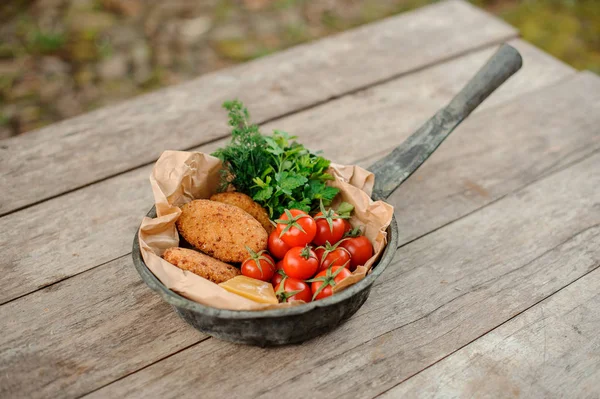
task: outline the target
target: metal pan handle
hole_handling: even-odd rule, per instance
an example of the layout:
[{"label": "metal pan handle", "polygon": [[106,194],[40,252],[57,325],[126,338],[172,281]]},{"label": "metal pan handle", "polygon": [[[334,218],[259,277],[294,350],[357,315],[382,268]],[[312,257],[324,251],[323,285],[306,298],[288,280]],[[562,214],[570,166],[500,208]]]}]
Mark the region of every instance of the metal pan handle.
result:
[{"label": "metal pan handle", "polygon": [[522,67],[522,57],[516,49],[504,43],[498,50],[467,84],[450,102],[449,104],[438,112],[392,152],[372,165],[369,170],[375,174],[375,183],[373,197],[384,199],[388,197],[416,170],[420,167],[455,128],[495,90],[517,71]]}]

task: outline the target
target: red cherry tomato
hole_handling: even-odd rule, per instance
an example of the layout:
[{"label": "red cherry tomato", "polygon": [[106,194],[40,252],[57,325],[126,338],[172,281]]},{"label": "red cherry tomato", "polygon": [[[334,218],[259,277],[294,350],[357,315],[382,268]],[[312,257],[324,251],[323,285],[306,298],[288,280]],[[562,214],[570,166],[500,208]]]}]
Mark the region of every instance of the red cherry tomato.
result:
[{"label": "red cherry tomato", "polygon": [[348,219],[344,220],[344,234],[349,231],[352,230],[352,226],[348,220],[346,220]]},{"label": "red cherry tomato", "polygon": [[285,277],[281,274],[277,273],[275,273],[272,278],[271,280],[271,284],[274,286],[278,285],[283,279]]},{"label": "red cherry tomato", "polygon": [[308,279],[316,273],[319,265],[319,262],[314,252],[310,247],[306,246],[307,247],[293,247],[287,252],[283,260],[283,269],[287,276],[302,280]]},{"label": "red cherry tomato", "polygon": [[275,228],[270,234],[268,240],[268,250],[275,258],[279,259],[283,259],[286,253],[291,247],[286,244],[279,236]]},{"label": "red cherry tomato", "polygon": [[357,266],[361,266],[365,264],[373,255],[373,247],[369,240],[364,236],[359,236],[357,237],[353,237],[343,240],[339,245],[344,248],[350,253],[351,257],[351,266],[350,270],[355,270]]},{"label": "red cherry tomato", "polygon": [[315,249],[315,252],[319,261],[319,271],[324,270],[332,266],[343,266],[350,269],[350,264],[351,258],[350,254],[346,249],[341,247],[323,246]]},{"label": "red cherry tomato", "polygon": [[264,281],[271,281],[275,272],[275,263],[271,256],[265,253],[265,251],[261,251],[257,254],[250,250],[250,257],[243,262],[241,268],[242,275]]},{"label": "red cherry tomato", "polygon": [[310,302],[312,298],[312,293],[310,288],[308,284],[303,281],[290,277],[286,277],[282,282],[275,287],[276,294],[281,302],[288,302],[299,301]]},{"label": "red cherry tomato", "polygon": [[351,275],[351,273],[347,268],[339,266],[334,266],[318,273],[311,281],[311,289],[313,296],[313,300],[318,300],[333,295],[332,287],[343,280],[345,278]]},{"label": "red cherry tomato", "polygon": [[319,212],[315,217],[316,226],[317,228],[315,237],[313,240],[313,244],[321,246],[328,242],[333,245],[339,241],[343,236],[345,232],[345,220],[341,218],[331,209],[324,212]]},{"label": "red cherry tomato", "polygon": [[280,239],[290,247],[302,247],[310,243],[314,238],[316,234],[316,224],[313,218],[311,217],[305,212],[295,209],[290,210],[285,210],[284,214],[281,215],[280,219],[276,219],[277,225],[276,232]]},{"label": "red cherry tomato", "polygon": [[274,287],[281,282],[281,280],[285,277],[285,273],[283,270],[283,261],[281,260],[276,263],[275,268],[276,266],[276,270],[272,279],[271,278],[271,282]]}]

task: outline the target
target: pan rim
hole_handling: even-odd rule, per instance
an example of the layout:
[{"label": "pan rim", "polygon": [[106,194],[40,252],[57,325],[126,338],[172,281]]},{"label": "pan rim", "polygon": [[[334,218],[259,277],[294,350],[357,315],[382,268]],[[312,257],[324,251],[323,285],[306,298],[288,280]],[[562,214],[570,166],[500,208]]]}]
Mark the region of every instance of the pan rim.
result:
[{"label": "pan rim", "polygon": [[[189,299],[167,288],[149,269],[141,256],[138,238],[139,227],[134,236],[132,254],[134,266],[144,283],[155,292],[166,302],[177,308],[181,308],[204,316],[235,320],[246,319],[276,318],[299,315],[310,312],[317,308],[332,306],[350,298],[361,291],[370,287],[373,283],[383,272],[391,262],[397,249],[397,241],[398,233],[395,215],[392,220],[387,230],[387,237],[388,241],[379,259],[366,277],[357,283],[334,295],[320,300],[296,306],[279,309],[257,310],[237,310],[223,309],[207,306]],[[155,206],[145,216],[155,217]]]}]

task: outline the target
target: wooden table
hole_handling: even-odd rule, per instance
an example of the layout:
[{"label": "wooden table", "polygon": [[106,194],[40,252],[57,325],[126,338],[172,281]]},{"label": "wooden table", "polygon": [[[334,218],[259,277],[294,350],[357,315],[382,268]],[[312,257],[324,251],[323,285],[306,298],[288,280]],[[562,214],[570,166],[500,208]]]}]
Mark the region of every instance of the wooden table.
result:
[{"label": "wooden table", "polygon": [[[575,70],[519,39],[515,29],[462,1],[446,1],[292,49],[20,136],[0,142],[1,285],[0,294],[0,397],[280,397],[561,397],[600,398],[600,77]],[[242,98],[266,133],[276,127],[297,134],[304,143],[338,162],[367,166],[390,150],[446,103],[504,41],[520,49],[525,67],[484,103],[392,197],[400,229],[400,245],[393,264],[387,269],[358,313],[334,332],[297,346],[268,349],[235,345],[212,339],[189,327],[140,280],[133,267],[130,252],[133,235],[153,200],[148,178],[154,160],[166,149],[212,150],[227,141],[223,99]]]}]

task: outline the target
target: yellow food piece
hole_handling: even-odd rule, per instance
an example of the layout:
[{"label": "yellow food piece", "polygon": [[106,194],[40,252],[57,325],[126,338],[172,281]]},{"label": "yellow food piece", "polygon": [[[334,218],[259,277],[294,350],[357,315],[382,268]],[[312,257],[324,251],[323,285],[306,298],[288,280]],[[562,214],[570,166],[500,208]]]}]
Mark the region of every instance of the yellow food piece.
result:
[{"label": "yellow food piece", "polygon": [[240,275],[220,284],[219,285],[228,291],[246,298],[259,303],[273,304],[277,304],[278,300],[275,294],[272,284],[270,283],[251,278],[246,276]]}]

